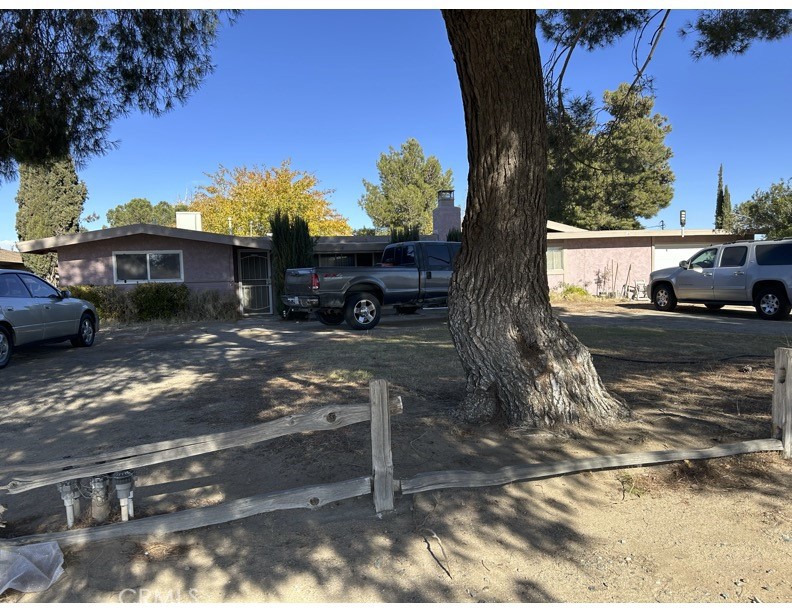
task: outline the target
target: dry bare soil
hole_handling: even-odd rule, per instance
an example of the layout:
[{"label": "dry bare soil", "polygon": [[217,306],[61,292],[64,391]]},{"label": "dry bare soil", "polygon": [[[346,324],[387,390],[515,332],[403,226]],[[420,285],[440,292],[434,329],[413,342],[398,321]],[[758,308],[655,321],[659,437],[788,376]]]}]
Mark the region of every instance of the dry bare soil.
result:
[{"label": "dry bare soil", "polygon": [[[557,310],[592,351],[600,375],[633,409],[633,419],[603,430],[548,433],[491,426],[477,428],[456,422],[449,413],[463,396],[463,375],[442,313],[384,318],[377,330],[362,334],[309,322],[257,321],[106,329],[92,350],[55,346],[21,349],[1,376],[0,436],[6,477],[19,464],[91,453],[153,441],[236,429],[323,404],[367,402],[367,383],[373,378],[386,378],[404,403],[404,413],[393,418],[393,449],[396,478],[442,469],[493,470],[503,466],[618,453],[707,446],[769,436],[774,347],[786,346],[792,323],[757,322],[751,312],[727,308],[717,314],[693,307],[663,317],[638,304],[560,303]],[[130,538],[65,549],[65,575],[45,593],[5,592],[0,602],[234,601],[293,602],[792,602],[792,465],[771,452],[717,460],[589,473],[494,487],[397,496],[395,513],[377,518],[369,495],[317,509],[277,512],[158,538]],[[333,482],[371,473],[367,423],[331,432],[297,436],[139,470],[135,501],[139,517],[310,484]],[[53,487],[1,499],[9,508],[3,537],[65,528],[61,500]]]}]

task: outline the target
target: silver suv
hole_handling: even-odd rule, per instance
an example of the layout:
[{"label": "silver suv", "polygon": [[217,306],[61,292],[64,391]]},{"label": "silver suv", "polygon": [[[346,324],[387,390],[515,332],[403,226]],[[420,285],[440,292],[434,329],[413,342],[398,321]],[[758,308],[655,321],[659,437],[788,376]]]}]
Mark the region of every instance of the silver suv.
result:
[{"label": "silver suv", "polygon": [[37,342],[70,340],[73,346],[87,347],[93,345],[99,321],[95,307],[89,302],[71,297],[69,291],[60,291],[34,274],[17,270],[0,269],[0,370],[9,363],[13,347]]},{"label": "silver suv", "polygon": [[678,302],[702,303],[711,310],[717,310],[726,305],[753,305],[759,316],[765,319],[784,319],[790,314],[792,291],[792,240],[742,241],[708,247],[698,252],[687,261],[681,261],[678,267],[659,270],[650,274],[650,295],[657,310],[670,311],[675,309]]}]

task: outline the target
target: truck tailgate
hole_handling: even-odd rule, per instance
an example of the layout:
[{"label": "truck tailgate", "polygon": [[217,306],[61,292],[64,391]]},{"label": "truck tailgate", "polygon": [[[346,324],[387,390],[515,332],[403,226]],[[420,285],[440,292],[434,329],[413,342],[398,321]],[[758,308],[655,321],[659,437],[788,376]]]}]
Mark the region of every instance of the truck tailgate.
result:
[{"label": "truck tailgate", "polygon": [[299,268],[297,269],[290,269],[286,271],[285,278],[284,295],[307,295],[311,293],[311,279],[314,268]]}]

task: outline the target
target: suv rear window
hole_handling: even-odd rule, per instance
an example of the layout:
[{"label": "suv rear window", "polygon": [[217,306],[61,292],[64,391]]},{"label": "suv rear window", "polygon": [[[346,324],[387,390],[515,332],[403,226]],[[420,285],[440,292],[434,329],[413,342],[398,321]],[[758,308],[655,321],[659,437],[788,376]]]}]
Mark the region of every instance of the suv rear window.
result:
[{"label": "suv rear window", "polygon": [[756,257],[758,265],[792,265],[792,243],[787,243],[783,244],[778,244],[756,245]]}]

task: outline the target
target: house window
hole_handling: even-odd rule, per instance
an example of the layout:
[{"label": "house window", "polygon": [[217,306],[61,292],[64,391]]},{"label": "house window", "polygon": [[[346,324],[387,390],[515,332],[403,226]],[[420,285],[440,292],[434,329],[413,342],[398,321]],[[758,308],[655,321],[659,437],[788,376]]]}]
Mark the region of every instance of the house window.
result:
[{"label": "house window", "polygon": [[559,274],[564,272],[564,264],[563,249],[556,247],[547,248],[547,270],[548,274]]},{"label": "house window", "polygon": [[172,282],[183,282],[183,259],[181,251],[154,251],[152,252],[113,252],[115,283]]}]

